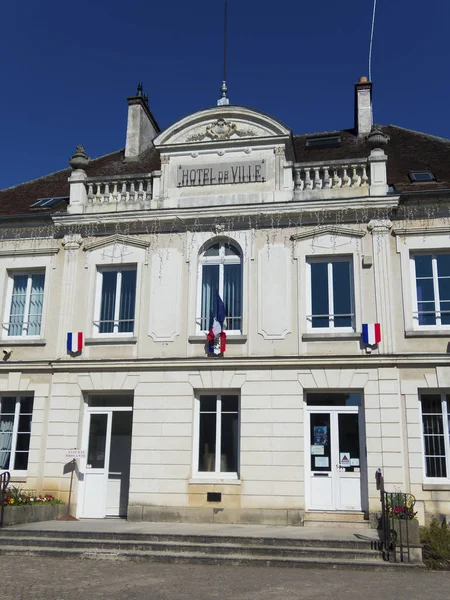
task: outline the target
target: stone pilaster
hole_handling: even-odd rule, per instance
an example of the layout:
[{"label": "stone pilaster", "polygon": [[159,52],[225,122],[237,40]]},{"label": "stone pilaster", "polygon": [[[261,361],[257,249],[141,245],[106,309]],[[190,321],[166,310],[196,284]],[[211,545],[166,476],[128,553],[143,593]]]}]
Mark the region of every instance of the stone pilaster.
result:
[{"label": "stone pilaster", "polygon": [[58,357],[66,357],[66,336],[68,331],[73,331],[74,323],[74,310],[77,299],[77,289],[79,299],[80,287],[77,288],[77,269],[80,261],[79,256],[79,250],[82,244],[83,239],[81,235],[77,234],[69,234],[64,236],[62,241],[62,245],[65,251],[61,295],[61,309],[59,321],[59,327],[57,353]]},{"label": "stone pilaster", "polygon": [[379,220],[371,220],[367,226],[372,235],[373,268],[374,272],[375,298],[377,322],[381,323],[381,334],[382,340],[379,346],[380,353],[391,354],[394,352],[394,330],[392,310],[392,294],[391,290],[392,272],[389,245],[389,233],[393,223],[387,219],[381,219]]}]

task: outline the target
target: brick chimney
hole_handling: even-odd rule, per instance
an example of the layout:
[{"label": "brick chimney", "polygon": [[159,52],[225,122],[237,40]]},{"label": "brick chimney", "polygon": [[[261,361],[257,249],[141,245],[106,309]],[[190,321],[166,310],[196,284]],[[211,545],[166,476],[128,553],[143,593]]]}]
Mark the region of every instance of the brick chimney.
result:
[{"label": "brick chimney", "polygon": [[150,110],[148,103],[148,96],[144,94],[141,82],[138,86],[137,95],[127,98],[128,104],[128,115],[126,141],[125,158],[131,159],[137,157],[146,149],[151,146],[153,140],[160,131],[159,127]]},{"label": "brick chimney", "polygon": [[372,101],[372,82],[368,81],[367,77],[361,77],[359,81],[355,85],[355,130],[358,136],[364,136],[370,133],[373,124]]}]

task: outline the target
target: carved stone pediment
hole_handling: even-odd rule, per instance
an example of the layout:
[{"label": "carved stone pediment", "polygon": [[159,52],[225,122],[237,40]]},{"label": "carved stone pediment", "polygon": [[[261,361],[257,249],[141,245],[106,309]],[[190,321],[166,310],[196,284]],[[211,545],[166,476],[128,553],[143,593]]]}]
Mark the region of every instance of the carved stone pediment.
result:
[{"label": "carved stone pediment", "polygon": [[291,241],[297,241],[312,238],[316,238],[325,235],[330,235],[338,237],[350,237],[361,238],[366,235],[366,231],[360,228],[338,225],[325,225],[318,227],[309,227],[298,233],[291,236]]},{"label": "carved stone pediment", "polygon": [[114,245],[128,246],[145,249],[149,247],[150,243],[144,240],[133,237],[119,234],[115,234],[110,236],[85,244],[84,249],[87,252]]},{"label": "carved stone pediment", "polygon": [[247,108],[235,106],[223,106],[205,110],[188,116],[174,124],[155,138],[154,143],[157,148],[161,148],[165,146],[204,143],[224,142],[248,138],[254,139],[271,137],[286,138],[290,135],[290,131],[278,121],[260,112]]}]

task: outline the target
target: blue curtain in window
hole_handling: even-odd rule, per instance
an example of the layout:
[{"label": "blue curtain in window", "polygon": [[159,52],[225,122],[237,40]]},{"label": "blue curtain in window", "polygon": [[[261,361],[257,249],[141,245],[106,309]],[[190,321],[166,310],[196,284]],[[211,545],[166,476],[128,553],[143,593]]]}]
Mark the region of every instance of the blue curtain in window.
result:
[{"label": "blue curtain in window", "polygon": [[40,334],[43,305],[44,289],[44,284],[45,278],[44,274],[33,274],[32,277],[31,291],[29,308],[28,327],[28,335],[32,335],[36,336]]},{"label": "blue curtain in window", "polygon": [[135,307],[136,287],[136,270],[122,271],[121,292],[119,314],[119,332],[133,332],[134,328]]},{"label": "blue curtain in window", "polygon": [[350,262],[338,261],[332,263],[333,275],[333,293],[334,315],[334,327],[352,327],[353,322],[352,309],[352,287],[350,273]]},{"label": "blue curtain in window", "polygon": [[201,311],[200,315],[201,321],[200,325],[203,332],[210,329],[216,310],[217,294],[219,287],[219,265],[202,265],[202,279],[201,302]]},{"label": "blue curtain in window", "polygon": [[26,275],[15,275],[13,279],[13,289],[11,303],[9,326],[8,331],[8,335],[13,336],[21,336],[22,334],[25,315],[26,295],[28,276]]},{"label": "blue curtain in window", "polygon": [[223,299],[227,318],[226,327],[229,330],[241,330],[242,312],[242,273],[241,264],[231,264],[229,265],[224,265],[224,295]]},{"label": "blue curtain in window", "polygon": [[114,333],[114,320],[116,296],[117,272],[109,271],[105,271],[102,275],[102,290],[100,314],[99,333]]},{"label": "blue curtain in window", "polygon": [[325,262],[314,262],[310,264],[311,272],[311,311],[312,315],[311,320],[313,328],[324,328],[329,327],[329,309],[328,286],[328,264]]},{"label": "blue curtain in window", "polygon": [[417,301],[418,321],[420,325],[436,325],[435,300],[432,265],[432,255],[419,255],[415,257]]}]

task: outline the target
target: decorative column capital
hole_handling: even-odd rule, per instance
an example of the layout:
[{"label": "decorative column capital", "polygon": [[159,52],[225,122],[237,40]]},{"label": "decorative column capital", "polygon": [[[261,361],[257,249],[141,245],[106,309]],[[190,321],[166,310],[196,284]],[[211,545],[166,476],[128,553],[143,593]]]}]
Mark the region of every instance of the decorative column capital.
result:
[{"label": "decorative column capital", "polygon": [[368,224],[368,230],[374,232],[388,234],[393,225],[392,221],[388,219],[372,219]]},{"label": "decorative column capital", "polygon": [[66,250],[77,250],[81,247],[83,240],[82,236],[79,234],[68,234],[63,237],[62,242],[63,248]]}]

